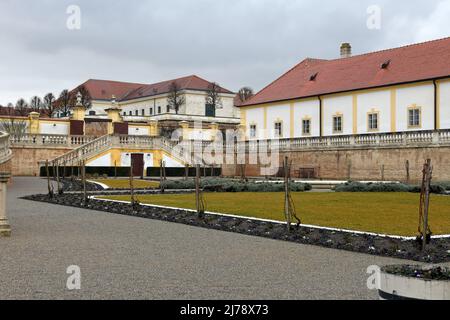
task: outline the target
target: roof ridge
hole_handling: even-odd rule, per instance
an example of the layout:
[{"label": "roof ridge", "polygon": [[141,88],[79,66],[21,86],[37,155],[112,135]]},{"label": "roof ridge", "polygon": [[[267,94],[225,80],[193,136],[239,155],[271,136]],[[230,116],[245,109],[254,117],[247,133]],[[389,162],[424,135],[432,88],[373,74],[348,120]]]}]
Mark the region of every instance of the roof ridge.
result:
[{"label": "roof ridge", "polygon": [[338,58],[327,60],[329,61],[344,60],[348,60],[353,58],[365,56],[385,52],[397,50],[405,48],[426,45],[431,43],[438,42],[446,40],[450,40],[450,36],[446,37],[437,39],[429,40],[422,42],[408,44],[397,47],[378,50],[359,54],[344,58]]}]

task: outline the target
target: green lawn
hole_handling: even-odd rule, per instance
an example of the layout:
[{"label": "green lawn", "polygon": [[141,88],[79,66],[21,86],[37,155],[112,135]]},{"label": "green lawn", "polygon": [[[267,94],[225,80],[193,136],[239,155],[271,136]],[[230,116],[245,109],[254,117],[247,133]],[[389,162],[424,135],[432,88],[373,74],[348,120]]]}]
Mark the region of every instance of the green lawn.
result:
[{"label": "green lawn", "polygon": [[[110,187],[110,188],[119,189],[130,189],[130,183],[129,179],[91,179],[89,180],[101,183],[102,183]],[[153,181],[142,180],[138,179],[133,179],[134,188],[138,189],[139,188],[159,188],[159,182]]]},{"label": "green lawn", "polygon": [[[298,216],[302,219],[302,223],[322,226],[406,236],[412,236],[417,235],[419,194],[411,193],[292,193]],[[284,217],[283,213],[284,193],[204,193],[207,211],[241,215],[282,221]],[[450,234],[450,197],[444,196],[432,195],[430,205],[430,220],[431,228],[434,234]],[[195,194],[183,194],[181,195],[139,195],[138,200],[143,203],[195,209]],[[129,201],[129,196],[106,196],[101,198]]]}]

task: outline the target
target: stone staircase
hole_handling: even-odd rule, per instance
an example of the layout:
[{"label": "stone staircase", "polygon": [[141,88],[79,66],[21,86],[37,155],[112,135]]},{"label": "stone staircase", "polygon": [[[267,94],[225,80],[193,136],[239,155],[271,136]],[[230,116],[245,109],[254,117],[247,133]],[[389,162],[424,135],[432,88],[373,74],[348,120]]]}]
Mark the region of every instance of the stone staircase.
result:
[{"label": "stone staircase", "polygon": [[[190,149],[183,147],[183,144],[178,144],[164,137],[141,136],[123,135],[105,135],[86,143],[64,154],[48,161],[50,164],[56,166],[74,166],[79,165],[80,161],[86,161],[104,152],[114,148],[121,149],[154,150],[161,150],[174,159],[184,164],[192,165],[196,161],[201,161],[198,163],[202,163],[202,160],[194,156]],[[45,162],[40,162],[41,167],[45,165]]]}]

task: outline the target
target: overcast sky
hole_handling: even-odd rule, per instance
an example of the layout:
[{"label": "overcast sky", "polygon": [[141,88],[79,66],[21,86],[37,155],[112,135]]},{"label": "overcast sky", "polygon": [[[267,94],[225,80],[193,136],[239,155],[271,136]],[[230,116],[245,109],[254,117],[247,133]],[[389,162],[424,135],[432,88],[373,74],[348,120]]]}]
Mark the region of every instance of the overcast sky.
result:
[{"label": "overcast sky", "polygon": [[[259,90],[306,57],[338,58],[340,42],[352,43],[354,54],[362,53],[450,36],[450,0],[423,0],[419,1],[389,0],[320,0],[157,0],[102,1],[98,0],[0,0],[0,104],[15,102],[21,97],[28,99],[32,96],[53,92],[57,95],[64,88],[72,88],[90,78],[149,83],[161,81],[192,74],[198,75],[234,91],[245,85]],[[374,22],[366,11],[372,4],[381,8],[381,29],[368,29],[367,21]],[[69,29],[67,25],[75,16],[66,12],[70,5],[78,5],[81,13],[80,29]]]}]

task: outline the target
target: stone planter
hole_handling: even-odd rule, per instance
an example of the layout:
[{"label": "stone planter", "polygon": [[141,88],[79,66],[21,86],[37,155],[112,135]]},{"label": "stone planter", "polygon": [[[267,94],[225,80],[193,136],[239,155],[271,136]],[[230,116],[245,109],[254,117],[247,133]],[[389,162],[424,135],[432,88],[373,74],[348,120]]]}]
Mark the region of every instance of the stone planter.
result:
[{"label": "stone planter", "polygon": [[450,269],[443,268],[439,267],[429,268],[421,266],[388,266],[381,269],[379,288],[379,296],[381,300],[450,300]]}]

